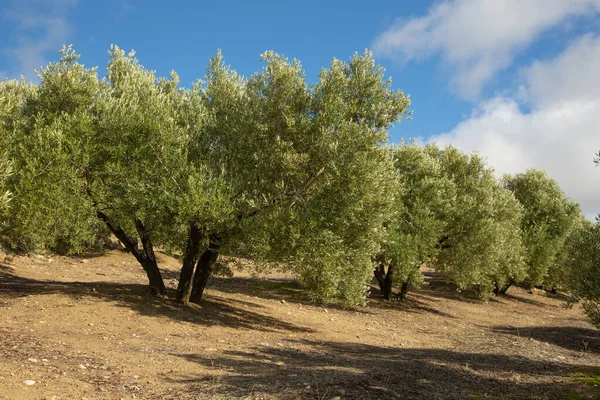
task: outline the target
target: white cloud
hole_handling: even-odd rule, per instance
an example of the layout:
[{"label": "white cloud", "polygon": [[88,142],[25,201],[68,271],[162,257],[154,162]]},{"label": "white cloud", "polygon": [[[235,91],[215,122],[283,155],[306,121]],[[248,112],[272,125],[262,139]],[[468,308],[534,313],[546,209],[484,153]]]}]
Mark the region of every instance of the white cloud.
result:
[{"label": "white cloud", "polygon": [[66,17],[68,10],[76,5],[77,0],[12,0],[7,8],[1,14],[3,20],[12,22],[16,25],[15,42],[12,46],[2,48],[2,51],[12,63],[12,69],[8,75],[22,75],[29,79],[35,78],[34,69],[38,69],[47,63],[46,55],[50,52],[56,52],[69,38],[72,28]]},{"label": "white cloud", "polygon": [[[584,36],[575,41],[556,59],[544,62],[538,61],[521,72],[526,81],[516,98],[499,97],[486,101],[475,109],[470,117],[448,132],[429,139],[440,144],[451,144],[466,151],[476,151],[487,158],[498,174],[522,172],[529,168],[545,169],[550,176],[557,180],[568,196],[580,203],[585,214],[590,217],[600,212],[600,168],[595,168],[593,161],[594,155],[600,148],[600,37]],[[520,97],[526,97],[531,110],[527,112],[521,111]]]},{"label": "white cloud", "polygon": [[523,73],[530,85],[530,91],[531,101],[538,106],[542,106],[576,98],[582,100],[592,100],[600,98],[600,74],[597,70],[600,66],[600,52],[599,39],[591,35],[586,35],[575,41],[553,63],[541,62],[536,62],[530,67],[525,69]]},{"label": "white cloud", "polygon": [[373,48],[376,53],[403,61],[419,60],[439,54],[453,73],[452,85],[461,95],[472,99],[478,96],[483,85],[499,71],[509,66],[518,52],[526,48],[547,30],[574,17],[595,15],[600,12],[600,0],[455,0],[438,2],[429,9],[427,15],[406,20],[399,20],[373,42]]}]

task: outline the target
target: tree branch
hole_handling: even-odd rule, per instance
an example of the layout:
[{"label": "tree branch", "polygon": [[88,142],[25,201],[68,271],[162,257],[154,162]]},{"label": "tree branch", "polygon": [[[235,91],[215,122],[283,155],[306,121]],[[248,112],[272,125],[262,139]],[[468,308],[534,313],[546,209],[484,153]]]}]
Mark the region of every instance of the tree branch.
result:
[{"label": "tree branch", "polygon": [[[308,178],[303,184],[301,189],[287,192],[278,196],[276,196],[271,199],[266,203],[261,206],[255,208],[247,213],[240,213],[237,218],[240,220],[251,217],[266,209],[270,208],[276,205],[285,200],[302,198],[306,196],[309,189],[315,183],[318,178],[324,171],[326,167],[322,167],[316,174]],[[294,201],[292,204],[296,203]]]}]

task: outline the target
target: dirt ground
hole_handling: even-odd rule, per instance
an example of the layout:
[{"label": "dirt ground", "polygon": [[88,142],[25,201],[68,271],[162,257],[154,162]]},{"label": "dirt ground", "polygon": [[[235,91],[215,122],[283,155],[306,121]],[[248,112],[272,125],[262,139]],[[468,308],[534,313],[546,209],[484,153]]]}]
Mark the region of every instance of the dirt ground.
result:
[{"label": "dirt ground", "polygon": [[[508,296],[483,302],[440,281],[434,273],[428,273],[429,285],[411,294],[405,303],[387,302],[373,296],[367,307],[354,310],[323,307],[310,302],[294,281],[278,276],[255,278],[240,272],[232,278],[213,278],[202,305],[185,306],[149,295],[143,271],[131,256],[114,249],[101,257],[79,259],[55,256],[7,256],[0,266],[0,399],[325,399],[600,399],[600,332],[588,325],[578,307],[564,309],[564,299],[530,294],[522,288],[511,288]],[[175,289],[179,261],[159,254],[168,288]]]}]

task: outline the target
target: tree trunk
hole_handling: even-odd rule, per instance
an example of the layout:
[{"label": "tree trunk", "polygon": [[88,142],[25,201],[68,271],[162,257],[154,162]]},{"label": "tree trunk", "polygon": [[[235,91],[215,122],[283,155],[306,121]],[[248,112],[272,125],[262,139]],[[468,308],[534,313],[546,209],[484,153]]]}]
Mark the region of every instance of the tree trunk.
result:
[{"label": "tree trunk", "polygon": [[389,265],[386,274],[384,265],[382,263],[374,270],[374,274],[379,284],[380,290],[382,294],[386,300],[390,300],[392,293],[393,281],[394,269],[392,261]]},{"label": "tree trunk", "polygon": [[373,271],[379,285],[381,293],[383,294],[385,283],[385,268],[383,263],[380,263],[377,268]]},{"label": "tree trunk", "polygon": [[136,229],[140,237],[143,249],[143,258],[140,262],[147,275],[148,276],[151,288],[154,294],[166,295],[167,291],[159,268],[158,267],[152,243],[148,231],[142,221],[137,218],[135,220]]},{"label": "tree trunk", "polygon": [[121,242],[125,246],[126,250],[132,254],[139,262],[147,275],[152,294],[158,295],[166,295],[166,288],[160,271],[158,267],[150,238],[146,228],[140,220],[136,218],[135,222],[138,233],[140,235],[143,248],[143,251],[139,249],[137,240],[127,235],[121,227],[112,223],[106,214],[98,210],[97,217],[104,221],[109,229]]},{"label": "tree trunk", "polygon": [[196,226],[193,222],[190,226],[190,230],[187,243],[179,280],[176,296],[176,301],[182,303],[186,303],[188,302],[192,287],[192,279],[195,266],[198,260],[202,235],[201,229]]},{"label": "tree trunk", "polygon": [[399,293],[396,296],[397,299],[402,301],[403,300],[405,299],[408,291],[410,287],[410,279],[406,280],[408,281],[403,282]]},{"label": "tree trunk", "polygon": [[514,280],[510,279],[508,283],[501,287],[500,288],[496,282],[496,284],[494,289],[493,292],[496,295],[505,295],[508,289],[514,284]]},{"label": "tree trunk", "polygon": [[214,264],[218,257],[220,245],[220,237],[211,234],[208,248],[204,251],[198,260],[194,275],[193,284],[189,301],[193,303],[199,303],[201,299],[209,278],[210,278]]}]

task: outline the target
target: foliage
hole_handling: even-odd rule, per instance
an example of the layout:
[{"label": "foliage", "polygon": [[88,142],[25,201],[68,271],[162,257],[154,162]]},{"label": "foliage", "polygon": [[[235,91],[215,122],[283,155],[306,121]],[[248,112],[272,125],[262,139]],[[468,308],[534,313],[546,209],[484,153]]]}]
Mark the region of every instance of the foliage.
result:
[{"label": "foliage", "polygon": [[556,262],[556,258],[576,219],[580,214],[578,205],[567,199],[557,183],[547,176],[545,172],[536,170],[529,170],[524,173],[504,177],[504,184],[507,189],[513,192],[515,196],[524,207],[524,213],[521,225],[521,229],[525,251],[525,259],[528,266],[528,275],[533,285],[541,285],[547,277],[551,266]]}]

